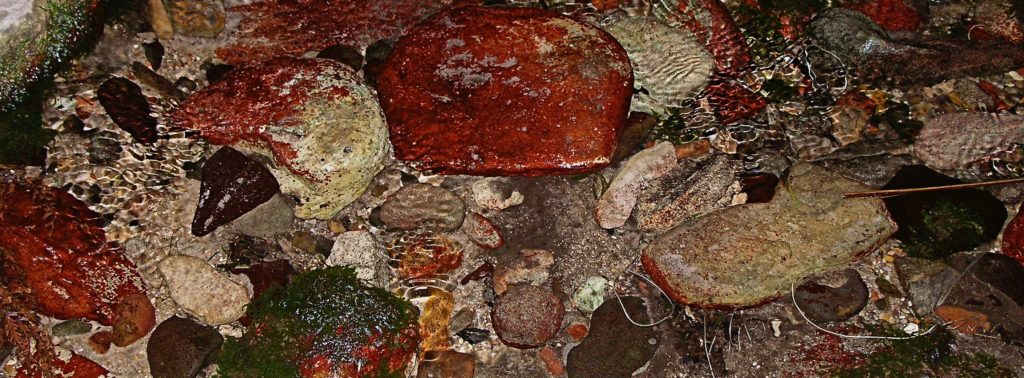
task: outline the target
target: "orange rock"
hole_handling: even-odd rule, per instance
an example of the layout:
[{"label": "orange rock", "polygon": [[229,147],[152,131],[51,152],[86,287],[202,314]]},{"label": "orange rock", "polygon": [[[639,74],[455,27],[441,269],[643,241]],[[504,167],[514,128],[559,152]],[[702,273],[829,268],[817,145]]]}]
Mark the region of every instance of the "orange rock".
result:
[{"label": "orange rock", "polygon": [[549,373],[554,376],[562,376],[565,372],[565,368],[560,358],[555,351],[550,346],[546,346],[538,352],[538,356],[544,363]]},{"label": "orange rock", "polygon": [[980,313],[971,311],[960,307],[949,305],[942,305],[935,309],[934,313],[946,322],[949,322],[949,326],[965,334],[973,334],[979,331],[987,331],[991,330],[992,326],[988,319],[987,315]]},{"label": "orange rock", "polygon": [[566,331],[574,341],[579,341],[585,338],[589,332],[589,328],[585,324],[577,323],[573,324],[566,328]]},{"label": "orange rock", "polygon": [[71,378],[93,378],[108,377],[109,371],[95,362],[72,352],[67,352],[71,354],[70,359],[64,361],[57,357],[51,363],[53,371],[45,371],[43,367],[34,365],[24,364],[16,373],[15,378],[40,378],[53,376]]}]

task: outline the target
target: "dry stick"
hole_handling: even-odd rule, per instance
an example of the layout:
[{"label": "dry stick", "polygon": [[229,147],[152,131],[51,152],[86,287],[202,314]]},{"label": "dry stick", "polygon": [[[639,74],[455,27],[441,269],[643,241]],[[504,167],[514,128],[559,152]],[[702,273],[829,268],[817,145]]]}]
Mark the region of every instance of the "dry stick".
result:
[{"label": "dry stick", "polygon": [[943,191],[993,186],[1005,185],[1017,183],[1024,183],[1024,177],[1019,178],[1003,179],[973,183],[967,183],[929,187],[896,189],[869,191],[863,192],[847,193],[842,196],[846,198],[887,197],[915,193]]}]

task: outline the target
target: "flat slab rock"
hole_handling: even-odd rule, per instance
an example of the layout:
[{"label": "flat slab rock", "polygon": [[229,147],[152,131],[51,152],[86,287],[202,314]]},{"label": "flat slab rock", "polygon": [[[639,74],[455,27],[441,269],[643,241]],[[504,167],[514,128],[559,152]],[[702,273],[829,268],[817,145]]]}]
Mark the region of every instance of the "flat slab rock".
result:
[{"label": "flat slab rock", "polygon": [[842,193],[869,190],[865,186],[819,167],[807,164],[799,164],[791,168],[789,179],[777,188],[776,195],[771,202],[740,205],[713,212],[672,229],[655,239],[643,253],[642,264],[658,285],[679,303],[705,308],[743,308],[765,303],[789,291],[792,284],[810,276],[840,268],[875,248],[890,237],[897,229],[880,199],[842,199]]},{"label": "flat slab rock", "polygon": [[475,7],[462,7],[437,13],[414,28],[397,43],[379,78],[381,105],[386,115],[397,157],[419,168],[445,174],[508,175],[538,175],[593,171],[608,165],[627,115],[632,93],[633,77],[629,59],[624,49],[606,32],[556,13],[535,9],[510,9]]}]

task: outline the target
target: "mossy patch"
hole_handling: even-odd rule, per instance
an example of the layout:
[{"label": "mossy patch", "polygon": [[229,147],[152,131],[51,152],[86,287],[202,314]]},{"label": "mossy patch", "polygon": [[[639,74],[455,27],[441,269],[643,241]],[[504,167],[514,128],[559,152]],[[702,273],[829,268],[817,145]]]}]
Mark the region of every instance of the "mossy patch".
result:
[{"label": "mossy patch", "polygon": [[682,115],[678,109],[674,109],[665,115],[659,115],[656,123],[653,127],[651,133],[651,139],[657,141],[668,141],[674,144],[680,144],[695,141],[702,136],[702,132],[699,128],[691,127],[685,122],[685,115]]},{"label": "mossy patch", "polygon": [[[954,336],[946,329],[941,327],[929,334],[909,339],[885,340],[884,345],[866,357],[864,363],[859,366],[833,373],[834,377],[891,377],[946,376],[969,377],[1011,377],[1016,376],[1012,371],[999,365],[998,360],[991,356],[983,353],[958,353],[953,350]],[[871,334],[896,337],[906,337],[911,336],[891,326],[876,326],[867,328]]]},{"label": "mossy patch", "polygon": [[400,376],[414,353],[419,340],[416,324],[416,310],[411,304],[384,290],[367,286],[356,278],[355,270],[350,267],[333,267],[297,275],[287,288],[273,287],[251,304],[248,313],[253,321],[247,333],[241,339],[227,339],[219,365],[218,375],[228,377],[288,377],[326,375],[380,377]]}]

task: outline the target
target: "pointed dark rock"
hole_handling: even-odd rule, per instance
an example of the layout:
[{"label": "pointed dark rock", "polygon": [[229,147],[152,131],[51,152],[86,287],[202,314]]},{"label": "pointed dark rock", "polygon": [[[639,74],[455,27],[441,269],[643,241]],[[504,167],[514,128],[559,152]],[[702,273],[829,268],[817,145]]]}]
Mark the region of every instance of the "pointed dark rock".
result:
[{"label": "pointed dark rock", "polygon": [[126,131],[138,142],[149,145],[157,140],[157,121],[151,114],[151,109],[147,100],[140,87],[132,81],[125,78],[115,76],[104,82],[97,90],[97,96],[101,104],[114,122],[121,128]]},{"label": "pointed dark rock", "polygon": [[200,190],[200,200],[192,224],[192,233],[197,236],[204,236],[219,227],[241,216],[267,201],[279,192],[279,184],[270,171],[260,163],[229,147],[225,146],[211,156],[202,169],[202,184]]}]

